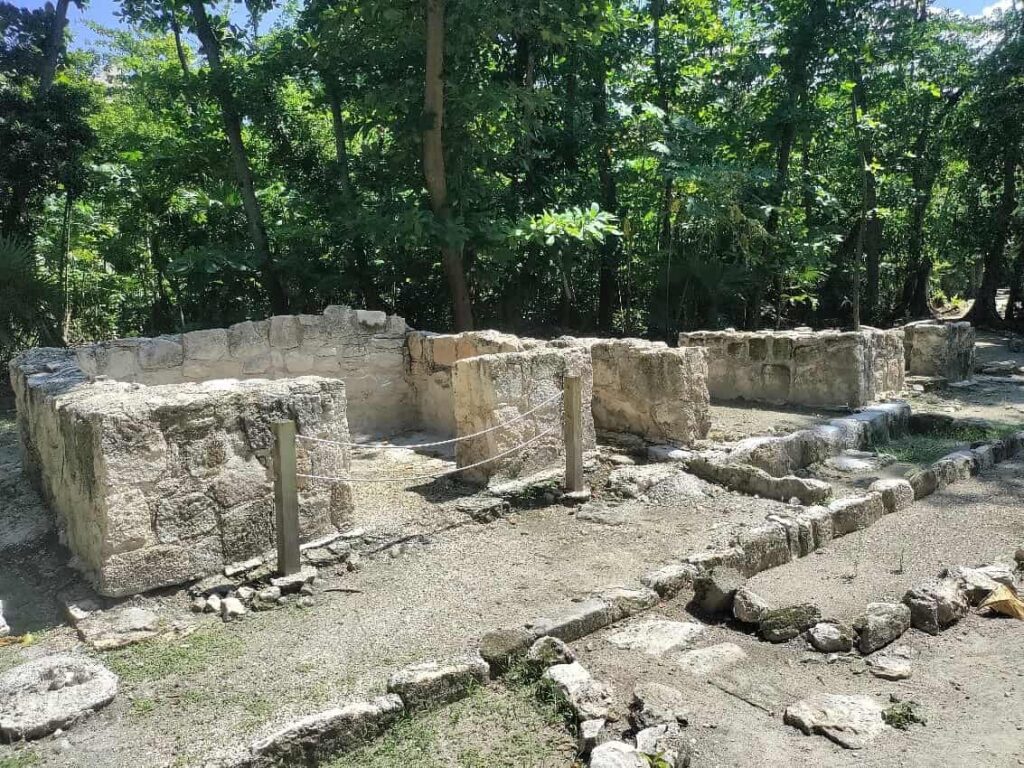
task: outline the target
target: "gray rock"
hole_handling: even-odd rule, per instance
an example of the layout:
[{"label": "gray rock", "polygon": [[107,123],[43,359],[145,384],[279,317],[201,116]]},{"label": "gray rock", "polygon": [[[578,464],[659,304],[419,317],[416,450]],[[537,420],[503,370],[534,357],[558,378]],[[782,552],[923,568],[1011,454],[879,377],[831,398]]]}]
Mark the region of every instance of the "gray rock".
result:
[{"label": "gray rock", "polygon": [[709,614],[731,613],[732,609],[733,598],[738,589],[744,585],[746,578],[737,570],[729,567],[719,566],[699,578],[695,586],[695,599],[701,610]]},{"label": "gray rock", "polygon": [[970,605],[976,606],[982,602],[988,594],[999,586],[998,582],[982,569],[961,567],[955,569],[951,575],[958,582]]},{"label": "gray rock", "polygon": [[589,764],[590,768],[650,768],[650,762],[634,747],[621,741],[611,741],[600,745],[593,750]]},{"label": "gray rock", "polygon": [[745,586],[736,591],[733,601],[733,616],[741,623],[758,625],[770,609],[767,602]]},{"label": "gray rock", "polygon": [[586,720],[580,723],[578,733],[578,749],[581,755],[587,755],[595,748],[610,739],[610,735],[605,727],[606,721],[603,719],[599,719]]},{"label": "gray rock", "polygon": [[578,722],[594,719],[608,719],[612,714],[612,691],[607,685],[594,680],[586,669],[577,662],[567,664],[555,665],[546,670],[543,677],[569,706],[574,713]]},{"label": "gray rock", "polygon": [[263,611],[277,609],[280,605],[281,591],[278,587],[270,586],[259,590],[253,597],[251,606],[254,611]]},{"label": "gray rock", "polygon": [[546,636],[535,641],[530,647],[527,653],[527,661],[532,667],[542,670],[557,664],[569,664],[576,660],[575,652],[567,645],[557,638]]},{"label": "gray rock", "polygon": [[609,605],[601,599],[591,598],[571,605],[563,611],[554,616],[536,619],[527,627],[535,631],[536,636],[549,635],[556,637],[566,642],[572,642],[592,633],[614,622],[613,615]]},{"label": "gray rock", "polygon": [[912,674],[912,652],[910,648],[903,646],[889,648],[883,652],[874,654],[866,659],[867,668],[875,676],[879,678],[893,681],[910,678]]},{"label": "gray rock", "polygon": [[387,692],[399,695],[408,711],[412,711],[450,703],[466,696],[474,687],[486,683],[489,677],[489,669],[487,663],[477,655],[441,661],[432,661],[410,666],[394,672],[388,680]]},{"label": "gray rock", "polygon": [[243,603],[237,597],[226,597],[221,604],[221,615],[224,621],[231,621],[240,618],[245,615],[246,609]]},{"label": "gray rock", "polygon": [[378,737],[392,725],[404,713],[401,697],[392,694],[379,697],[367,702],[356,702],[299,719],[267,737],[253,743],[248,752],[233,768],[276,768],[281,765],[302,765],[327,759],[330,755],[347,751]]},{"label": "gray rock", "polygon": [[526,628],[508,628],[494,630],[483,634],[479,644],[479,654],[488,664],[493,674],[500,674],[507,670],[512,661],[523,656],[537,639],[537,633]]},{"label": "gray rock", "polygon": [[220,613],[222,600],[218,595],[212,593],[206,600],[205,612]]},{"label": "gray rock", "polygon": [[318,571],[313,565],[302,565],[299,571],[295,574],[284,576],[277,576],[270,579],[271,585],[280,589],[283,594],[298,592],[302,586],[316,578]]},{"label": "gray rock", "polygon": [[880,493],[886,514],[890,514],[901,511],[911,506],[915,499],[914,487],[907,480],[896,478],[884,478],[876,481],[869,486],[869,491]]},{"label": "gray rock", "polygon": [[244,603],[248,603],[253,600],[256,593],[256,591],[253,587],[243,586],[236,591],[236,597]]},{"label": "gray rock", "polygon": [[104,707],[112,701],[118,690],[118,677],[100,663],[85,656],[73,655],[53,655],[34,660],[11,669],[0,675],[0,741],[14,741],[39,738],[60,729],[66,729],[80,718]]},{"label": "gray rock", "polygon": [[4,601],[0,600],[0,637],[7,637],[10,633],[10,629],[4,617],[3,610],[3,602]]},{"label": "gray rock", "polygon": [[911,615],[911,625],[915,628],[933,635],[954,624],[967,615],[969,607],[966,593],[954,579],[945,579],[932,581],[910,590],[904,595],[903,602],[909,608]]},{"label": "gray rock", "polygon": [[608,637],[609,642],[619,648],[626,650],[635,650],[654,656],[659,656],[691,646],[694,640],[705,631],[704,625],[694,622],[679,622],[662,619],[648,619],[634,622]]},{"label": "gray rock", "polygon": [[142,608],[131,606],[124,606],[89,614],[74,625],[81,639],[91,647],[98,650],[110,650],[122,647],[154,637],[160,632],[159,618],[155,613]]},{"label": "gray rock", "polygon": [[645,681],[637,684],[634,689],[628,716],[631,723],[637,731],[666,723],[687,725],[691,715],[682,693],[676,689],[659,683]]},{"label": "gray rock", "polygon": [[599,598],[608,605],[610,618],[613,623],[650,609],[660,601],[656,592],[646,587],[642,587],[638,589],[622,587],[611,587],[600,593]]},{"label": "gray rock", "polygon": [[894,603],[869,603],[864,614],[855,621],[854,628],[858,635],[858,649],[865,654],[870,654],[899,638],[910,626],[911,615],[910,610],[906,605]]},{"label": "gray rock", "polygon": [[206,610],[207,602],[206,598],[202,597],[194,597],[191,603],[191,608],[192,612],[197,613],[201,613]]},{"label": "gray rock", "polygon": [[821,735],[848,749],[860,749],[866,747],[886,729],[882,717],[883,707],[868,695],[853,695],[815,694],[786,708],[784,718],[785,724],[798,728],[806,734],[816,734]]},{"label": "gray rock", "polygon": [[854,641],[854,634],[851,628],[842,623],[828,621],[817,623],[808,630],[808,638],[813,648],[824,653],[844,653],[852,650]]},{"label": "gray rock", "polygon": [[698,575],[696,567],[688,564],[671,564],[643,575],[640,580],[643,585],[655,591],[662,599],[671,599],[687,588],[691,588]]},{"label": "gray rock", "polygon": [[644,729],[636,734],[636,740],[637,750],[645,755],[659,758],[673,768],[685,768],[690,765],[690,750],[688,742],[678,723],[667,723]]},{"label": "gray rock", "polygon": [[762,636],[767,640],[774,643],[784,642],[796,637],[819,622],[821,617],[819,609],[815,605],[805,604],[770,610],[763,618],[759,627]]}]

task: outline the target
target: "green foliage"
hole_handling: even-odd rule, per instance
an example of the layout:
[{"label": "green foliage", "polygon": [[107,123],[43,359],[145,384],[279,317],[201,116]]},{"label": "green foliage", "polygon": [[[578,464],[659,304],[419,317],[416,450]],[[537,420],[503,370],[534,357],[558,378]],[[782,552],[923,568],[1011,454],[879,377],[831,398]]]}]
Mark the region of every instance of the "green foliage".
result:
[{"label": "green foliage", "polygon": [[926,720],[920,713],[918,704],[913,701],[906,701],[894,704],[882,712],[882,717],[886,724],[901,730],[909,730],[910,726],[914,724],[926,725]]},{"label": "green foliage", "polygon": [[0,756],[0,768],[29,768],[40,764],[40,757],[35,753],[27,749],[23,749],[6,756]]},{"label": "green foliage", "polygon": [[55,319],[53,312],[59,305],[59,288],[41,268],[31,247],[26,243],[13,236],[0,235],[0,364],[5,364],[16,351],[36,343],[51,344],[55,342]]}]

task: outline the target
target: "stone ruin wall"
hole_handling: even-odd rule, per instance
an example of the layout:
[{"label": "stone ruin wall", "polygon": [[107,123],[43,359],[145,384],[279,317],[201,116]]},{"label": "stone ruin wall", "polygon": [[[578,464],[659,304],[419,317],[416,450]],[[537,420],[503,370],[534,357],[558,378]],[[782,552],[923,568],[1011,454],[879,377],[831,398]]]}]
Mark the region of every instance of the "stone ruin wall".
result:
[{"label": "stone ruin wall", "polygon": [[343,380],[346,384],[349,425],[353,431],[380,434],[416,427],[416,395],[407,376],[406,336],[408,329],[403,318],[374,311],[355,310],[340,306],[329,306],[322,315],[275,316],[267,320],[241,322],[224,329],[203,330],[151,338],[121,339],[76,347],[77,361],[85,374],[150,385],[177,384],[223,379],[278,379],[311,375]]},{"label": "stone ruin wall", "polygon": [[874,329],[863,329],[859,332],[821,331],[697,332],[679,334],[679,346],[701,346],[708,351],[708,387],[712,398],[727,400],[740,399],[792,405],[861,407],[875,400],[903,389],[905,380],[903,338],[902,330],[883,331]]},{"label": "stone ruin wall", "polygon": [[908,374],[917,376],[940,377],[952,382],[970,379],[974,375],[976,333],[969,322],[940,323],[933,321],[921,321],[904,326],[906,370]]},{"label": "stone ruin wall", "polygon": [[[582,348],[548,348],[519,352],[482,355],[461,359],[455,364],[452,377],[456,431],[460,435],[473,435],[503,423],[507,426],[458,443],[456,447],[456,458],[460,466],[467,466],[499,456],[528,441],[536,439],[527,449],[462,473],[462,477],[472,482],[485,482],[495,477],[505,479],[531,475],[561,466],[564,460],[562,389],[564,377],[571,375],[580,376],[582,385],[583,447],[584,453],[596,450],[596,439],[591,405],[594,383],[593,368],[589,354]],[[554,398],[548,405],[537,407]]]},{"label": "stone ruin wall", "polygon": [[[82,371],[72,350],[38,349],[20,357],[11,364],[26,471],[57,516],[62,539],[101,595],[122,596],[189,581],[221,570],[226,565],[259,555],[274,547],[274,496],[271,476],[272,421],[295,419],[299,433],[343,442],[349,440],[344,382],[310,376],[276,381],[222,381],[147,386],[137,383],[93,379]],[[351,491],[346,483],[314,485],[300,477],[300,533],[304,541],[344,529],[352,510]],[[338,475],[348,466],[348,451],[300,443],[297,457],[302,473]]]}]

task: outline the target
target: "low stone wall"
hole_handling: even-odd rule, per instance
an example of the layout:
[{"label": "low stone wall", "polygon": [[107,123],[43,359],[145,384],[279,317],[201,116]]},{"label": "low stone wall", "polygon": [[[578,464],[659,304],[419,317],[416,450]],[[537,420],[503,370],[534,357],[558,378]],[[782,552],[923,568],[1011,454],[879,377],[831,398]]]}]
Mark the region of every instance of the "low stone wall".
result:
[{"label": "low stone wall", "polygon": [[678,340],[681,347],[704,347],[708,353],[708,387],[712,398],[727,400],[738,399],[786,404],[860,407],[885,395],[900,391],[904,385],[904,363],[903,332],[863,329],[858,332],[840,332],[836,331],[742,332],[729,331],[681,333]]},{"label": "low stone wall", "polygon": [[[273,420],[294,419],[301,434],[346,442],[349,438],[344,382],[314,377],[269,381],[220,381],[151,386],[91,378],[82,371],[72,350],[36,349],[19,357],[11,364],[26,471],[57,516],[63,540],[101,595],[121,596],[193,580],[274,547],[274,498],[270,470]],[[300,480],[300,531],[304,540],[341,530],[352,507],[348,484],[311,487]],[[347,450],[299,445],[299,472],[337,476],[349,466]]]},{"label": "low stone wall", "polygon": [[[550,434],[530,444],[527,448],[460,474],[461,478],[474,482],[485,482],[493,477],[510,478],[529,475],[559,466],[564,462],[563,417],[560,394],[566,374],[582,377],[582,400],[584,435],[584,451],[594,451],[596,444],[591,404],[593,389],[593,369],[588,351],[578,348],[543,348],[525,352],[486,355],[459,360],[454,367],[452,381],[456,430],[459,435],[471,435],[503,423],[509,426],[458,443],[456,457],[459,466],[466,466],[497,457],[549,430]],[[518,418],[553,396],[555,401],[524,418]]]},{"label": "low stone wall", "polygon": [[543,346],[543,342],[490,330],[450,334],[437,334],[420,331],[409,332],[407,339],[410,381],[414,392],[420,428],[446,436],[455,436],[455,414],[452,387],[452,372],[456,361],[487,354],[519,352]]},{"label": "low stone wall", "polygon": [[596,430],[634,434],[652,441],[688,446],[707,435],[710,425],[706,351],[696,347],[669,348],[662,342],[652,342],[635,339],[610,340],[606,339],[562,337],[550,343],[556,347],[577,346],[590,349],[594,374],[593,415]]},{"label": "low stone wall", "polygon": [[273,379],[312,375],[340,379],[346,383],[351,429],[380,433],[415,427],[415,395],[407,377],[406,344],[407,325],[401,317],[331,305],[320,315],[275,316],[267,320],[242,322],[225,329],[211,329],[153,338],[122,339],[79,346],[75,351],[83,373],[150,385],[174,384],[219,379]]},{"label": "low stone wall", "polygon": [[923,321],[904,325],[906,370],[911,375],[941,377],[953,382],[970,379],[974,373],[976,333],[969,322],[940,323],[932,321]]}]

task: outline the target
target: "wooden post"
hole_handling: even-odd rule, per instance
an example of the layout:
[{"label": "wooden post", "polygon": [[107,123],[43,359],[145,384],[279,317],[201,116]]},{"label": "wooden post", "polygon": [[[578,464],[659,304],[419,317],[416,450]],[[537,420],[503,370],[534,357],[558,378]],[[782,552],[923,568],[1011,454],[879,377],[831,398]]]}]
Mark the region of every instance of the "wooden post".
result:
[{"label": "wooden post", "polygon": [[584,488],[582,450],[583,442],[582,393],[582,382],[580,376],[566,375],[563,381],[563,434],[565,449],[565,473],[564,490],[568,493],[581,492]]},{"label": "wooden post", "polygon": [[275,439],[273,461],[276,517],[277,565],[279,574],[286,576],[298,573],[301,567],[300,558],[298,515],[298,502],[296,450],[296,427],[294,421],[279,421],[272,424]]}]

